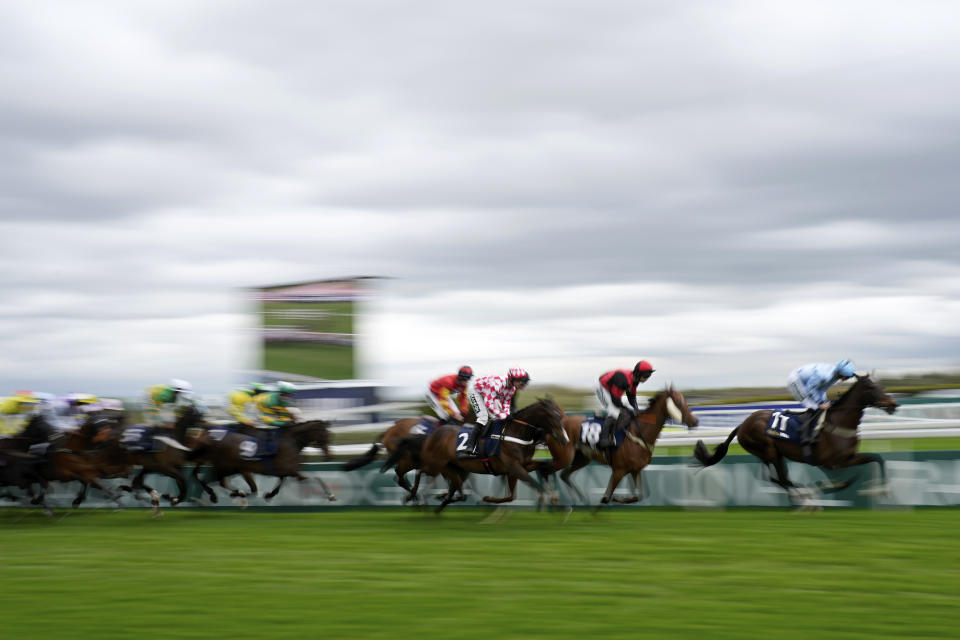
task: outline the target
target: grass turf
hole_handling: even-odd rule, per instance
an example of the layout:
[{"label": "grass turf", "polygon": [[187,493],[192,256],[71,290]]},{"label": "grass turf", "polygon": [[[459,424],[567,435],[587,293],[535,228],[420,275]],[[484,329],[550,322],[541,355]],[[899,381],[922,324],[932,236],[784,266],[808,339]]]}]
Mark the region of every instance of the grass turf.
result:
[{"label": "grass turf", "polygon": [[960,551],[955,541],[960,509],[933,509],[884,511],[832,510],[811,516],[773,509],[699,511],[622,508],[600,512],[576,511],[564,525],[559,514],[516,510],[500,524],[485,524],[485,509],[451,508],[441,516],[405,509],[327,511],[314,513],[168,510],[165,517],[151,521],[146,511],[78,511],[59,521],[17,509],[0,510],[0,543],[5,559],[0,579],[3,636],[11,638],[488,638],[916,638],[955,637],[960,597]]}]

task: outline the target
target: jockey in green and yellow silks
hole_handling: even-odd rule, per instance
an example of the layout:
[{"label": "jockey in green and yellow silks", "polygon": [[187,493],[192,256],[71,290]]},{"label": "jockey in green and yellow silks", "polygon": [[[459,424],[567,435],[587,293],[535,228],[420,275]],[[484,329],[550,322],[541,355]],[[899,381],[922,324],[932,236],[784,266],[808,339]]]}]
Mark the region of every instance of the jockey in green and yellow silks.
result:
[{"label": "jockey in green and yellow silks", "polygon": [[190,383],[182,380],[174,379],[168,384],[155,385],[147,389],[143,401],[144,419],[148,424],[158,426],[172,426],[180,414],[183,407],[192,404],[193,392]]},{"label": "jockey in green and yellow silks", "polygon": [[29,392],[17,391],[14,395],[0,399],[0,435],[12,435],[22,430],[26,426],[28,419],[39,410],[41,400]]},{"label": "jockey in green and yellow silks", "polygon": [[235,420],[239,423],[249,426],[257,426],[258,422],[258,408],[254,398],[261,393],[266,392],[262,384],[254,382],[247,386],[235,389],[228,394],[228,398],[227,413]]},{"label": "jockey in green and yellow silks", "polygon": [[283,427],[296,423],[295,414],[298,410],[293,406],[292,397],[295,390],[295,386],[287,382],[278,382],[276,391],[259,393],[254,399],[261,422],[270,427]]}]

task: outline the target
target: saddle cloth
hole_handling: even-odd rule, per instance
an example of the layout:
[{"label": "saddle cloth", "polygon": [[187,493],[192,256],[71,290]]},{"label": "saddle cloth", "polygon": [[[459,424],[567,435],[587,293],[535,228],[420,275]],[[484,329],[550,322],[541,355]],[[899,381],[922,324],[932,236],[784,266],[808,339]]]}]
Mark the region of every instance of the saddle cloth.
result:
[{"label": "saddle cloth", "polygon": [[250,461],[257,461],[276,456],[279,439],[272,434],[258,437],[250,435],[245,432],[224,426],[207,430],[209,437],[216,441],[220,441],[229,434],[234,433],[243,437],[238,446],[239,454],[242,459]]},{"label": "saddle cloth", "polygon": [[499,455],[501,440],[499,437],[492,437],[502,435],[504,423],[500,421],[498,421],[491,426],[489,431],[480,444],[477,455],[472,455],[467,452],[466,447],[472,428],[479,428],[479,425],[462,426],[458,432],[457,439],[457,459],[465,459],[489,457]]},{"label": "saddle cloth", "polygon": [[[804,427],[806,419],[810,417],[803,411],[798,412],[782,411],[773,411],[769,420],[766,426],[766,433],[770,436],[779,439],[800,444],[802,443]],[[822,412],[819,417],[823,418]]]},{"label": "saddle cloth", "polygon": [[[581,425],[579,442],[593,449],[597,449],[597,445],[605,418],[600,416],[595,415],[584,419]],[[614,434],[615,440],[615,449],[619,448],[626,438],[626,430],[621,428],[616,430]]]},{"label": "saddle cloth", "polygon": [[154,438],[157,430],[156,427],[138,425],[125,428],[121,435],[120,444],[127,452],[137,453],[156,452],[161,450],[165,446]]}]

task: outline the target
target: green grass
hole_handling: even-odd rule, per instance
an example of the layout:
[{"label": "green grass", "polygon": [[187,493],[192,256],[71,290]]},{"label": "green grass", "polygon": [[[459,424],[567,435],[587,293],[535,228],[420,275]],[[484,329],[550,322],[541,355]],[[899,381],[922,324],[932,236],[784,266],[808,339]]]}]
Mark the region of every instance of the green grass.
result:
[{"label": "green grass", "polygon": [[349,379],[354,377],[354,355],[353,348],[349,346],[308,343],[269,343],[264,350],[264,366],[267,370],[300,374],[331,379]]},{"label": "green grass", "polygon": [[5,559],[0,578],[0,627],[8,638],[430,638],[899,638],[955,637],[960,619],[960,547],[956,543],[960,509],[878,511],[832,510],[810,516],[779,510],[692,511],[624,508],[602,512],[576,511],[564,525],[559,514],[517,510],[499,525],[482,523],[487,510],[451,508],[440,517],[412,510],[350,510],[309,513],[176,511],[153,521],[143,509],[118,513],[83,511],[57,521],[19,510],[0,510],[0,543]]}]

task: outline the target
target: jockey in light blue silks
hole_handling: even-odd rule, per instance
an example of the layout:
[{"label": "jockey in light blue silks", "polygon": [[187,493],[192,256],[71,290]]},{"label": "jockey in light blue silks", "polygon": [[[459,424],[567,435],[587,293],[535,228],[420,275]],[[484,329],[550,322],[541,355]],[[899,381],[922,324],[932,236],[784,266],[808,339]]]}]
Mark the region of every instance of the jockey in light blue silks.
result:
[{"label": "jockey in light blue silks", "polygon": [[838,381],[845,380],[855,375],[855,365],[845,358],[835,364],[825,363],[814,363],[801,366],[790,373],[787,380],[787,387],[796,400],[800,402],[807,411],[804,440],[809,441],[820,410],[825,410],[831,406],[827,396],[827,390]]}]

